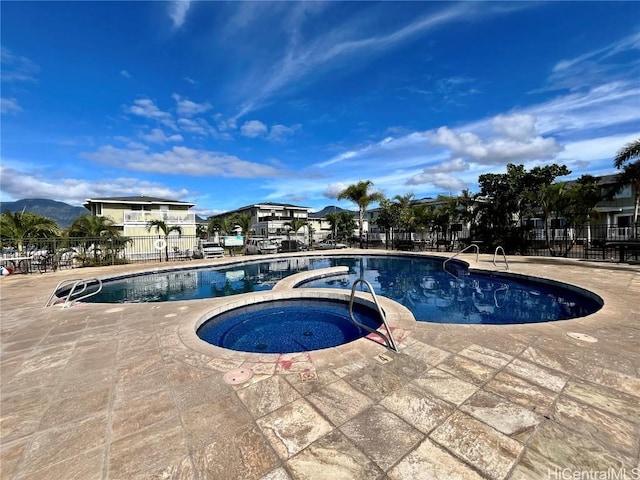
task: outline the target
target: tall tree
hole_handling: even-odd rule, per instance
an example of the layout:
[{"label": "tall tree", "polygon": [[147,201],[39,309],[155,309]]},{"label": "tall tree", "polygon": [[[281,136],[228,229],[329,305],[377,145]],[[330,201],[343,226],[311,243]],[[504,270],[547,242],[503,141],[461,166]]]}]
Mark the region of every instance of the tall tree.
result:
[{"label": "tall tree", "polygon": [[633,221],[634,225],[638,222],[638,218],[640,206],[640,139],[629,143],[619,150],[614,160],[614,166],[622,172],[618,175],[614,189],[615,193],[619,192],[627,185],[632,185],[635,189],[635,195]]},{"label": "tall tree", "polygon": [[92,253],[94,262],[97,262],[100,251],[100,247],[110,241],[118,243],[123,240],[119,229],[115,224],[113,220],[104,216],[96,216],[89,214],[84,214],[77,217],[71,224],[66,233],[68,237],[74,237],[84,239],[85,254],[88,249],[93,249]]},{"label": "tall tree", "polygon": [[462,222],[468,225],[469,229],[469,240],[473,239],[474,232],[477,213],[477,202],[476,195],[471,194],[469,190],[465,188],[457,199],[457,208],[459,217]]},{"label": "tall tree", "polygon": [[347,199],[357,204],[359,209],[359,226],[360,248],[363,248],[363,233],[364,215],[368,206],[374,202],[378,202],[384,199],[384,195],[379,192],[369,192],[369,188],[373,186],[373,182],[368,180],[366,181],[361,181],[355,184],[349,185],[347,188],[340,192],[337,198],[338,200]]},{"label": "tall tree", "polygon": [[523,250],[524,244],[520,229],[524,219],[536,215],[538,210],[534,198],[543,186],[552,184],[557,177],[566,175],[570,173],[566,166],[554,164],[541,167],[535,167],[527,172],[523,165],[508,164],[506,174],[485,174],[479,176],[480,192],[478,198],[480,202],[478,224],[478,235],[490,248],[500,245],[508,251]]},{"label": "tall tree", "polygon": [[61,233],[59,228],[55,221],[51,219],[35,213],[23,211],[17,211],[13,213],[8,211],[3,212],[0,216],[0,237],[8,239],[15,242],[18,252],[22,253],[24,249],[24,241],[31,238],[46,238],[56,236]]},{"label": "tall tree", "polygon": [[290,227],[290,231],[292,231],[296,237],[297,240],[297,234],[300,229],[308,225],[307,221],[300,219],[294,218],[289,221],[284,223],[284,226],[286,226]]},{"label": "tall tree", "polygon": [[394,231],[400,224],[400,207],[398,203],[394,202],[390,199],[385,198],[380,201],[380,210],[376,222],[377,225],[385,229],[386,248],[389,248],[389,243],[393,248],[393,241]]},{"label": "tall tree", "polygon": [[354,231],[357,226],[354,217],[352,213],[348,211],[342,211],[337,214],[337,227],[338,237],[348,238],[352,236]]},{"label": "tall tree", "polygon": [[180,237],[182,234],[182,227],[175,225],[168,225],[165,221],[161,220],[154,220],[147,222],[146,230],[150,232],[154,228],[157,234],[163,233],[164,239],[165,257],[167,262],[169,261],[168,246],[168,240],[169,234],[175,231]]},{"label": "tall tree", "polygon": [[231,215],[227,215],[225,216],[219,216],[210,218],[208,224],[208,233],[211,234],[217,231],[221,234],[227,235],[232,233],[235,228],[236,224]]},{"label": "tall tree", "polygon": [[400,230],[404,235],[404,239],[407,240],[407,235],[409,235],[409,241],[411,233],[415,230],[415,219],[413,205],[415,201],[415,197],[413,192],[410,192],[403,195],[398,195],[394,196],[395,203],[398,205],[399,219],[398,226]]},{"label": "tall tree", "polygon": [[243,237],[243,248],[246,244],[246,242],[251,230],[252,224],[252,216],[245,214],[236,214],[232,216],[232,221],[235,225],[233,226],[239,226]]},{"label": "tall tree", "polygon": [[337,234],[338,228],[337,230],[338,225],[339,217],[337,213],[328,213],[330,214],[326,214],[324,218],[328,221],[333,235],[333,239],[336,240]]}]

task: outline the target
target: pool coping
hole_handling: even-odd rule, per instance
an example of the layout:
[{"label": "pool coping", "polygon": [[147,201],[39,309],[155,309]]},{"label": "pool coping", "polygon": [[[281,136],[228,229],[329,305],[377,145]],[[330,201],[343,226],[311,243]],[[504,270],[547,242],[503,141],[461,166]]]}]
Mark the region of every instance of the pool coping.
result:
[{"label": "pool coping", "polygon": [[[375,356],[388,350],[382,339],[371,334],[347,343],[333,347],[296,353],[285,353],[275,354],[244,352],[232,350],[210,344],[198,337],[197,330],[207,320],[226,311],[270,301],[297,299],[312,299],[335,300],[349,304],[350,292],[338,289],[281,289],[255,293],[256,292],[225,297],[233,300],[213,306],[203,314],[184,320],[177,331],[184,346],[195,352],[222,361],[210,363],[213,368],[222,372],[229,371],[229,364],[224,360],[241,360],[243,364],[255,364],[252,369],[255,373],[265,370],[266,364],[281,365],[283,360],[293,358],[306,357],[304,370],[314,370],[313,365],[322,358],[334,358],[334,366],[338,367],[342,365],[339,360],[353,350],[368,351]],[[415,326],[415,320],[412,313],[407,308],[396,302],[385,297],[378,296],[378,300],[397,343],[401,347],[408,334]],[[375,308],[370,296],[363,292],[356,292],[355,302]],[[295,369],[275,369],[276,373],[301,373],[300,365]],[[377,330],[385,332],[384,325]]]}]

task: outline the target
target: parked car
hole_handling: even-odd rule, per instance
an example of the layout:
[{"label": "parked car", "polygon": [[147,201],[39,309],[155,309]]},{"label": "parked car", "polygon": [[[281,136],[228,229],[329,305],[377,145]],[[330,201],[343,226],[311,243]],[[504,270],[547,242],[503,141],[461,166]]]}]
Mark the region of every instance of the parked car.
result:
[{"label": "parked car", "polygon": [[317,244],[317,249],[325,250],[332,249],[341,249],[348,248],[346,244],[340,243],[334,240],[323,240]]},{"label": "parked car", "polygon": [[304,251],[308,250],[308,246],[302,242],[298,240],[282,240],[278,249],[278,252],[291,252]]},{"label": "parked car", "polygon": [[249,255],[252,254],[268,254],[277,253],[278,247],[269,240],[268,239],[254,238],[249,238],[246,243],[245,248],[245,254]]},{"label": "parked car", "polygon": [[216,242],[210,241],[200,241],[194,249],[194,258],[220,258],[224,257],[224,250],[220,244]]}]

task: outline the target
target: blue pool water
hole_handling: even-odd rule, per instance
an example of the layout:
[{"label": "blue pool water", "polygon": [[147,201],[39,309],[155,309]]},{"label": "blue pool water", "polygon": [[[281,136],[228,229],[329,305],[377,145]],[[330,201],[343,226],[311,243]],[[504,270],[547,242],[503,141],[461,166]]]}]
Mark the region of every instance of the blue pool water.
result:
[{"label": "blue pool water", "polygon": [[[447,271],[443,271],[442,260],[428,263],[417,257],[394,257],[370,256],[358,259],[350,267],[350,274],[339,277],[323,278],[306,282],[299,287],[312,288],[351,288],[353,281],[361,277],[369,281],[377,293],[396,301],[411,310],[417,321],[466,324],[499,324],[532,323],[575,318],[588,315],[602,308],[602,301],[595,295],[587,291],[556,282],[538,281],[507,274],[471,273],[461,263],[447,262]],[[345,259],[336,259],[339,265]]]},{"label": "blue pool water", "polygon": [[[207,321],[196,331],[200,338],[211,344],[238,351],[262,353],[291,353],[309,351],[327,348],[347,343],[367,335],[368,332],[354,325],[349,318],[348,305],[343,302],[320,299],[286,299],[242,307],[225,312]],[[378,328],[381,323],[376,311],[354,303],[354,315],[358,321],[374,329]]]},{"label": "blue pool water", "polygon": [[470,273],[462,263],[452,261],[447,263],[447,271],[443,270],[442,259],[425,257],[368,255],[364,256],[293,257],[232,265],[221,268],[194,269],[138,275],[106,282],[103,291],[86,301],[111,303],[130,302],[153,302],[211,298],[271,289],[280,279],[300,271],[337,266],[348,266],[350,274],[306,282],[301,287],[322,287],[350,289],[353,280],[363,277],[372,284],[377,294],[393,299],[411,310],[418,321],[447,323],[501,324],[540,322],[581,317],[601,309],[602,303],[597,296],[583,290],[562,284],[520,278],[510,275]]}]

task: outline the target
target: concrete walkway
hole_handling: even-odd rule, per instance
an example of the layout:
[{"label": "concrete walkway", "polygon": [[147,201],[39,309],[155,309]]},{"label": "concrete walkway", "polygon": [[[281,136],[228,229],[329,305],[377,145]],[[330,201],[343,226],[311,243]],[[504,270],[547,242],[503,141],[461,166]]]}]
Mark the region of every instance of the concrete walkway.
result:
[{"label": "concrete walkway", "polygon": [[[398,309],[391,318],[402,348],[396,354],[367,339],[319,352],[284,355],[243,354],[208,346],[194,336],[198,320],[232,298],[145,304],[79,304],[67,309],[41,307],[60,279],[101,276],[161,267],[157,265],[119,266],[4,277],[0,279],[1,322],[0,479],[130,479],[171,478],[198,479],[480,479],[640,478],[640,267],[543,258],[508,257],[512,272],[554,279],[584,287],[603,297],[606,306],[587,318],[540,324],[498,326],[415,323]],[[494,270],[491,256],[481,256],[477,268]],[[462,256],[476,267],[474,255]],[[242,383],[242,371],[253,376]]]}]

